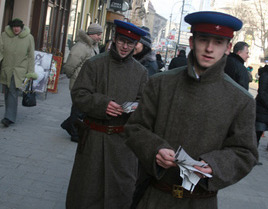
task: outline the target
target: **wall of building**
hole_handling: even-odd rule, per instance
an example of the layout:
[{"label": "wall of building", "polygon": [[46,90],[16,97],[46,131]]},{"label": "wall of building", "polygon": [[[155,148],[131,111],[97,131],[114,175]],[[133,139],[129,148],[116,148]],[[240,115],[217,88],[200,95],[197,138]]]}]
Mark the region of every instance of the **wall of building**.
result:
[{"label": "wall of building", "polygon": [[15,0],[14,5],[13,19],[15,18],[19,18],[23,21],[25,25],[29,27],[30,26],[31,14],[32,0]]},{"label": "wall of building", "polygon": [[3,19],[4,13],[5,4],[5,0],[0,0],[0,29],[1,31]]}]

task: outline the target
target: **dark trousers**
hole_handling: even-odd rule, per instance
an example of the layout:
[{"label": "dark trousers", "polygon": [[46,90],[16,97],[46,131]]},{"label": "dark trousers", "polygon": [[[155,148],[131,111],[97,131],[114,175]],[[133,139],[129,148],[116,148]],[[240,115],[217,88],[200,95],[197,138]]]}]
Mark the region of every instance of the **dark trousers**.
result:
[{"label": "dark trousers", "polygon": [[82,120],[84,117],[84,113],[80,112],[78,108],[77,108],[73,105],[72,104],[70,116],[61,124],[61,127],[65,129],[72,137],[78,137],[78,131],[76,127],[75,126],[75,121],[78,119]]},{"label": "dark trousers", "polygon": [[256,131],[257,142],[257,146],[259,146],[259,142],[261,137],[263,133],[263,131]]}]

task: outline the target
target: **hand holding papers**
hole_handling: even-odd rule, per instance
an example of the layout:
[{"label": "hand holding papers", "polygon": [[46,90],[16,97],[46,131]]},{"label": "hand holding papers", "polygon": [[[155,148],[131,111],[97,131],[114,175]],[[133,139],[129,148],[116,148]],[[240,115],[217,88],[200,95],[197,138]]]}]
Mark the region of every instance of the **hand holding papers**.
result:
[{"label": "hand holding papers", "polygon": [[180,170],[180,175],[183,180],[182,183],[182,187],[192,192],[194,189],[194,188],[200,179],[200,177],[193,172],[197,172],[209,178],[213,177],[210,174],[202,172],[197,169],[193,167],[194,165],[202,167],[204,167],[208,164],[202,163],[204,162],[197,161],[193,159],[186,153],[184,149],[180,146],[177,151],[175,155],[175,161],[178,166],[179,166]]},{"label": "hand holding papers", "polygon": [[127,113],[134,112],[138,106],[138,102],[125,102],[121,105],[125,113]]}]

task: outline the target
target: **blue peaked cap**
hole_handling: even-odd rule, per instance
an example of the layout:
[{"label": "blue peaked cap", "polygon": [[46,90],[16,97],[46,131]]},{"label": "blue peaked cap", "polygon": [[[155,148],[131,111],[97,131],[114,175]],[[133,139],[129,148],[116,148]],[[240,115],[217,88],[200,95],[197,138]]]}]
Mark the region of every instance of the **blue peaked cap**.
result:
[{"label": "blue peaked cap", "polygon": [[225,36],[231,38],[233,37],[233,32],[241,29],[243,24],[241,20],[233,16],[223,13],[219,12],[207,11],[199,11],[201,12],[197,12],[189,14],[184,18],[185,22],[189,23],[192,27],[191,28],[191,32],[196,32],[194,31],[212,34],[221,36]]},{"label": "blue peaked cap", "polygon": [[139,41],[141,37],[142,36],[146,36],[147,32],[133,24],[132,23],[119,20],[115,19],[114,22],[114,23],[116,26],[116,32],[127,37],[132,39],[135,40]]}]

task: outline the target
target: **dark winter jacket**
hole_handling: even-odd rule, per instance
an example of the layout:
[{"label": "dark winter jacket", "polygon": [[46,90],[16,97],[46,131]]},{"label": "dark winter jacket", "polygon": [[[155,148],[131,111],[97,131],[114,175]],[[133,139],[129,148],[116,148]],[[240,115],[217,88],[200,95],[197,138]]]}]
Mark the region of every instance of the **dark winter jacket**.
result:
[{"label": "dark winter jacket", "polygon": [[160,54],[156,54],[156,59],[158,67],[158,71],[159,70],[165,66],[161,56]]},{"label": "dark winter jacket", "polygon": [[227,60],[224,72],[229,75],[232,79],[242,86],[247,90],[249,89],[249,78],[247,70],[245,66],[244,65],[244,61],[239,55],[232,53],[227,57]]},{"label": "dark winter jacket", "polygon": [[263,66],[265,67],[259,69],[258,73],[260,77],[259,78],[259,84],[258,93],[256,99],[256,121],[261,122],[268,124],[268,65]]},{"label": "dark winter jacket", "polygon": [[146,67],[148,74],[148,76],[151,76],[158,72],[158,66],[156,61],[156,57],[154,52],[150,50],[150,51],[141,57],[140,58],[139,54],[132,56],[136,59],[145,67]]},{"label": "dark winter jacket", "polygon": [[168,68],[170,70],[174,68],[185,66],[187,65],[187,59],[185,55],[183,54],[178,55],[176,58],[174,58],[172,59],[170,64]]}]

